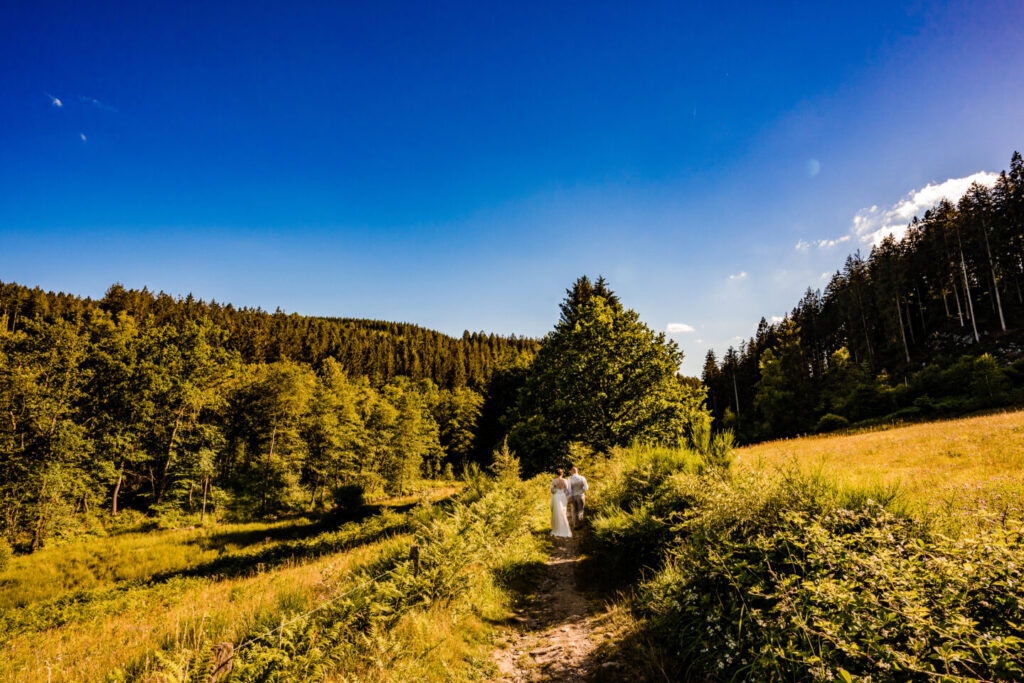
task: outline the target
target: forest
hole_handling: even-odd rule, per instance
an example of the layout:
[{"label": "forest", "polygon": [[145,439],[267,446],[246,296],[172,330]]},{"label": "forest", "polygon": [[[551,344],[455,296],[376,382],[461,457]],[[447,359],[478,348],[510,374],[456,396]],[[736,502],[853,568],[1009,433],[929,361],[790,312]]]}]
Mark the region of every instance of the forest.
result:
[{"label": "forest", "polygon": [[772,325],[762,318],[754,336],[718,359],[712,349],[706,356],[702,378],[709,391],[708,399],[718,427],[733,430],[740,441],[753,442],[805,433],[831,431],[857,424],[950,415],[1024,402],[1024,168],[1020,153],[1013,153],[1009,169],[1002,172],[992,188],[975,184],[955,205],[946,200],[913,220],[902,239],[884,238],[864,259],[859,252],[849,256],[822,291],[809,290],[786,317]]},{"label": "forest", "polygon": [[[494,449],[520,451],[525,471],[533,473],[565,460],[573,450],[594,451],[642,440],[711,447],[710,422],[700,384],[677,375],[682,353],[664,334],[654,334],[603,282],[582,277],[568,290],[558,325],[543,341],[467,333],[459,340],[412,325],[274,314],[113,286],[99,301],[0,283],[0,508],[2,537],[14,548],[33,552],[50,540],[120,524],[204,522],[209,512],[247,520],[297,510],[358,508],[366,497],[403,493],[420,478],[447,478],[491,462]],[[628,370],[633,378],[610,389],[610,380]]]}]

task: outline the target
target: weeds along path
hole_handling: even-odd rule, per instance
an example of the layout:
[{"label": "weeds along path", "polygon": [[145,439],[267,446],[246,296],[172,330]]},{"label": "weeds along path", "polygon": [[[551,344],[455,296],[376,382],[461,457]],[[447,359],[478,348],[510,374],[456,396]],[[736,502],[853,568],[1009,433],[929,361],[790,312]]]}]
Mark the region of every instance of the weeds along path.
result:
[{"label": "weeds along path", "polygon": [[597,646],[596,621],[599,608],[579,590],[576,580],[576,570],[581,558],[578,552],[578,537],[555,545],[539,582],[536,594],[515,618],[517,625],[509,634],[504,648],[494,654],[500,674],[499,680],[507,682],[546,681],[588,681],[597,667],[595,657]]}]

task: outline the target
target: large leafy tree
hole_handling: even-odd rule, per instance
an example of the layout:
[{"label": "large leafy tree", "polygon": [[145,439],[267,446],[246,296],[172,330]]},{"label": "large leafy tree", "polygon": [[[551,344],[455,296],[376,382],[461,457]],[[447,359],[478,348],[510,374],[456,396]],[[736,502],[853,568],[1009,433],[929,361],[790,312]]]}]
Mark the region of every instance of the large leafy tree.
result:
[{"label": "large leafy tree", "polygon": [[680,443],[691,437],[696,425],[706,426],[708,414],[704,406],[704,389],[683,382],[677,373],[684,354],[662,333],[654,333],[633,310],[625,309],[603,279],[593,282],[581,276],[567,292],[556,327],[544,339],[520,395],[518,410],[520,422],[512,432],[516,450],[525,456],[527,467],[538,469],[565,455],[569,442],[581,442],[600,451],[637,441]]}]

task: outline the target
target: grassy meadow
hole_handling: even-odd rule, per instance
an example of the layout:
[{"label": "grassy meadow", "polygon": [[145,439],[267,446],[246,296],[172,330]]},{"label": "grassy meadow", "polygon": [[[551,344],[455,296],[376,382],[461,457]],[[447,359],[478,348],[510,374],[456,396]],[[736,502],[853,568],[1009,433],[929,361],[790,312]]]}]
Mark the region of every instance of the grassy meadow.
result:
[{"label": "grassy meadow", "polygon": [[[479,481],[462,492],[452,486],[433,488],[422,495],[377,502],[346,521],[324,516],[300,516],[273,522],[210,524],[206,527],[143,532],[84,539],[14,558],[0,576],[0,680],[35,681],[125,680],[200,681],[209,667],[211,645],[225,640],[237,644],[271,629],[380,572],[391,570],[388,579],[254,644],[236,658],[231,680],[263,680],[274,673],[282,679],[384,680],[394,671],[425,680],[488,677],[493,626],[508,616],[510,596],[500,583],[543,556],[526,529],[536,512],[519,498],[507,504],[488,492],[489,483]],[[515,546],[489,555],[467,545],[465,528],[477,529],[476,543],[493,536],[505,542],[525,534]],[[412,578],[406,557],[414,538],[423,548],[422,574]]]},{"label": "grassy meadow", "polygon": [[816,474],[843,487],[860,490],[874,490],[887,497],[895,497],[894,504],[906,506],[941,523],[952,524],[957,518],[988,510],[993,514],[1007,513],[1019,516],[1024,498],[1024,411],[1016,410],[987,415],[892,427],[847,434],[820,435],[766,442],[738,449],[735,453],[735,465],[750,469],[799,470],[806,474]]}]

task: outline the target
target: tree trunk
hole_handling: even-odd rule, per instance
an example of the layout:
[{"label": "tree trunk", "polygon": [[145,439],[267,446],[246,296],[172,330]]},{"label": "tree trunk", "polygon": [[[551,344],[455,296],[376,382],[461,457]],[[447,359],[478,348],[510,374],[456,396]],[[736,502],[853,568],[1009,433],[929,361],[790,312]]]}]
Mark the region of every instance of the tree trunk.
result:
[{"label": "tree trunk", "polygon": [[314,508],[316,495],[318,487],[319,479],[319,475],[314,482],[312,488],[311,496],[311,500],[309,506],[311,510]]},{"label": "tree trunk", "polygon": [[953,288],[953,292],[955,296],[958,317],[961,328],[964,326],[963,314],[959,295],[957,286],[954,281]]},{"label": "tree trunk", "polygon": [[961,250],[961,263],[965,289],[965,296],[967,300],[968,311],[972,324],[972,326],[975,342],[980,342],[980,337],[977,328],[976,319],[973,308],[973,303],[971,299],[966,265]]},{"label": "tree trunk", "polygon": [[186,406],[182,406],[177,413],[173,430],[169,442],[168,449],[161,478],[159,489],[156,495],[156,503],[159,504],[163,497],[166,487],[169,474],[169,470],[174,456],[174,446],[177,435]]},{"label": "tree trunk", "polygon": [[738,393],[738,388],[736,379],[736,375],[735,370],[732,374],[736,407],[736,411],[737,419],[740,415],[740,405]]},{"label": "tree trunk", "polygon": [[944,289],[942,293],[945,313],[947,320],[951,315],[948,303],[948,292]]},{"label": "tree trunk", "polygon": [[997,278],[990,248],[987,229],[983,229],[985,240],[986,252],[987,254],[993,286],[994,297],[994,301],[998,314],[1002,332],[1006,332],[1007,329],[1000,297],[999,287],[999,283]]},{"label": "tree trunk", "polygon": [[112,496],[112,516],[118,516],[118,500],[119,492],[123,482],[124,466],[123,460],[120,468],[117,481]]},{"label": "tree trunk", "polygon": [[209,487],[209,476],[207,475],[204,479],[203,494],[202,505],[201,518],[201,522],[205,520],[206,509],[207,505],[207,498]]},{"label": "tree trunk", "polygon": [[193,506],[193,494],[194,482],[190,481],[189,483],[188,500],[188,511],[191,513]]},{"label": "tree trunk", "polygon": [[896,300],[896,309],[899,326],[907,364],[909,365],[910,361],[909,348],[908,348],[906,335],[904,329],[901,306],[898,297]]}]

